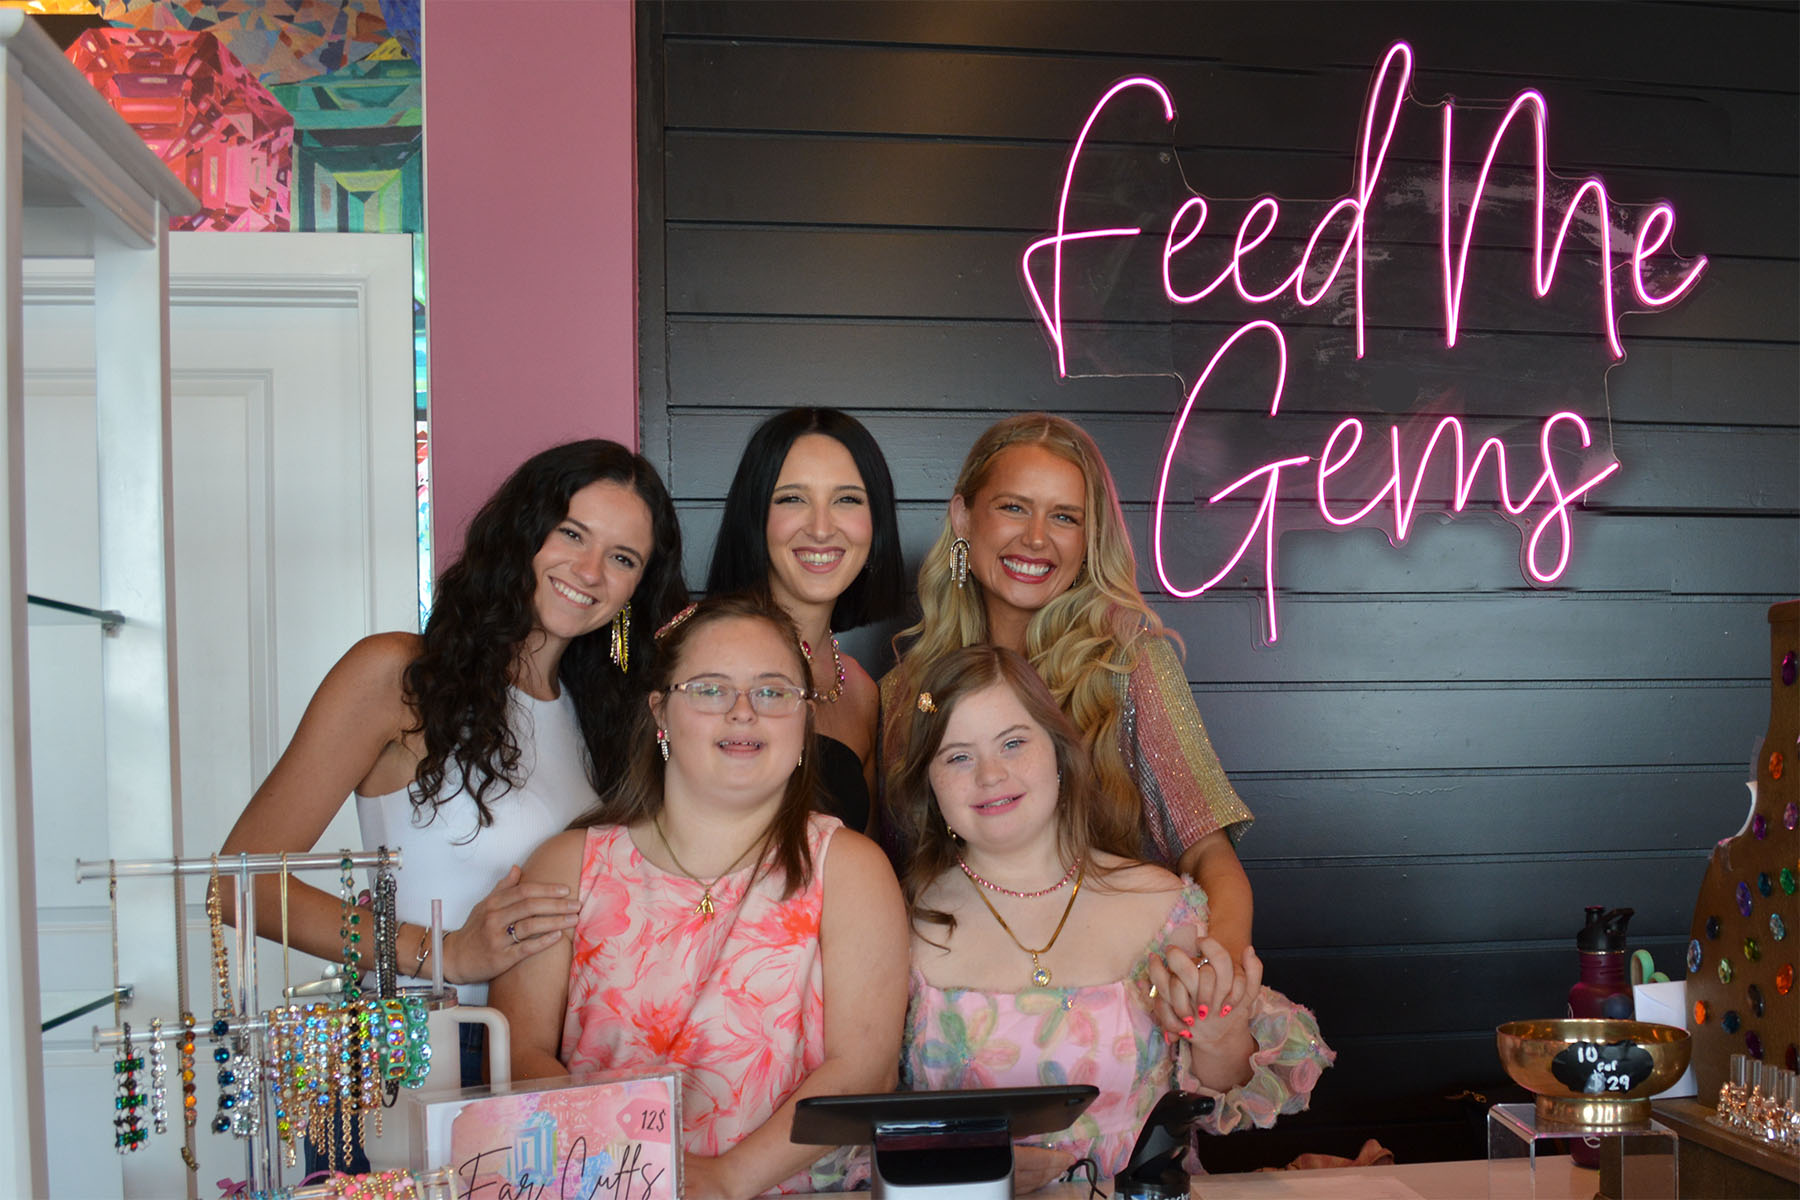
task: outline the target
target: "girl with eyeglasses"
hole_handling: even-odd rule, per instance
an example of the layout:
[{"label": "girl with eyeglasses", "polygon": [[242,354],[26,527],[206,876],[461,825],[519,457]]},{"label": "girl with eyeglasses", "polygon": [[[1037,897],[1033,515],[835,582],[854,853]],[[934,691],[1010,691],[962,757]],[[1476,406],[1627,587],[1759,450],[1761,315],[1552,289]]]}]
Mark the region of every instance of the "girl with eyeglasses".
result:
[{"label": "girl with eyeglasses", "polygon": [[580,901],[579,921],[571,936],[495,980],[490,1001],[511,1020],[513,1076],[530,1080],[586,1071],[678,1067],[683,1073],[684,1194],[694,1198],[821,1190],[854,1183],[853,1155],[794,1145],[789,1139],[794,1104],[807,1095],[883,1092],[894,1087],[906,993],[906,919],[898,885],[879,847],[813,807],[818,768],[808,667],[792,620],[766,598],[738,594],[704,600],[664,635],[626,777],[582,827],[550,839],[526,866],[527,881],[571,887]]}]

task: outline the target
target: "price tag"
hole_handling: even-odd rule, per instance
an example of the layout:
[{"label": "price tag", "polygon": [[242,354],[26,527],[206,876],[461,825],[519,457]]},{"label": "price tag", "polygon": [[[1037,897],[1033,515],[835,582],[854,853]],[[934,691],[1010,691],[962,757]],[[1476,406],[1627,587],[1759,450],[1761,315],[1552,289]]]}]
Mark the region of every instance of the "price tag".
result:
[{"label": "price tag", "polygon": [[1552,1060],[1551,1069],[1553,1076],[1572,1091],[1588,1095],[1628,1092],[1651,1076],[1654,1065],[1650,1052],[1634,1041],[1626,1041],[1604,1044],[1583,1041],[1572,1043]]}]

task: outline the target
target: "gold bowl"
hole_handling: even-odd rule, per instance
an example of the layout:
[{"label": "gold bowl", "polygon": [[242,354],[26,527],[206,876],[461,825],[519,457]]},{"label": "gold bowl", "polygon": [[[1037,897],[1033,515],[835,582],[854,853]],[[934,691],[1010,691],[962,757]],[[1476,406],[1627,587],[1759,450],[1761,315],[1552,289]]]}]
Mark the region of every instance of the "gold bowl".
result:
[{"label": "gold bowl", "polygon": [[1511,1079],[1536,1095],[1536,1111],[1540,1125],[1574,1129],[1614,1129],[1641,1125],[1650,1119],[1650,1098],[1672,1086],[1686,1069],[1692,1050],[1688,1031],[1674,1026],[1625,1020],[1585,1019],[1548,1019],[1509,1022],[1496,1029],[1498,1056]]}]

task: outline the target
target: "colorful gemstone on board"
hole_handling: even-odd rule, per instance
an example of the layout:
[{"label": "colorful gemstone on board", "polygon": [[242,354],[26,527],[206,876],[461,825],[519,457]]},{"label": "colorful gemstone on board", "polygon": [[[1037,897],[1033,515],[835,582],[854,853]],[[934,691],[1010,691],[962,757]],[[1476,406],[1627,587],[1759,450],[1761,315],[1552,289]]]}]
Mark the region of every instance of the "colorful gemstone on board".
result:
[{"label": "colorful gemstone on board", "polygon": [[1776,972],[1774,977],[1777,993],[1785,996],[1792,990],[1794,979],[1794,970],[1792,964],[1783,964]]},{"label": "colorful gemstone on board", "polygon": [[1784,918],[1777,912],[1771,912],[1769,919],[1770,934],[1773,940],[1778,941],[1784,940],[1787,934],[1787,929]]},{"label": "colorful gemstone on board", "polygon": [[1736,900],[1741,915],[1747,917],[1751,915],[1753,906],[1752,891],[1749,883],[1741,880],[1736,886]]},{"label": "colorful gemstone on board", "polygon": [[1703,951],[1699,939],[1692,939],[1689,944],[1687,956],[1687,968],[1690,974],[1698,971],[1703,962]]},{"label": "colorful gemstone on board", "polygon": [[1773,891],[1773,881],[1767,872],[1762,872],[1758,874],[1757,883],[1757,889],[1763,897],[1767,897],[1771,895]]},{"label": "colorful gemstone on board", "polygon": [[1745,937],[1743,945],[1743,952],[1747,961],[1754,962],[1760,960],[1760,947],[1755,937]]},{"label": "colorful gemstone on board", "polygon": [[1785,867],[1780,871],[1779,878],[1780,886],[1785,894],[1790,895],[1796,894],[1796,877],[1794,869],[1790,867]]},{"label": "colorful gemstone on board", "polygon": [[1728,1033],[1735,1033],[1740,1028],[1741,1022],[1739,1015],[1735,1010],[1728,1010],[1721,1019],[1721,1027]]},{"label": "colorful gemstone on board", "polygon": [[1692,1007],[1693,1024],[1697,1026],[1704,1025],[1708,1015],[1708,1009],[1706,1003],[1702,1000],[1696,1000]]},{"label": "colorful gemstone on board", "polygon": [[1792,1072],[1800,1073],[1800,1046],[1791,1042],[1786,1051],[1784,1059],[1786,1069]]},{"label": "colorful gemstone on board", "polygon": [[1756,984],[1750,984],[1747,989],[1746,995],[1753,1015],[1760,1018],[1765,1015],[1765,1001],[1760,989]]},{"label": "colorful gemstone on board", "polygon": [[1719,961],[1717,967],[1717,974],[1722,983],[1729,984],[1734,977],[1735,969],[1730,959],[1722,957]]},{"label": "colorful gemstone on board", "polygon": [[1800,663],[1797,659],[1796,651],[1789,651],[1783,657],[1780,664],[1780,677],[1784,686],[1791,686],[1795,683],[1797,674],[1800,674]]},{"label": "colorful gemstone on board", "polygon": [[1719,918],[1715,916],[1710,916],[1707,920],[1705,926],[1705,933],[1709,940],[1716,940],[1720,934],[1721,928],[1721,924]]},{"label": "colorful gemstone on board", "polygon": [[1764,1046],[1758,1031],[1752,1030],[1746,1033],[1745,1040],[1746,1049],[1751,1057],[1760,1061],[1764,1056]]},{"label": "colorful gemstone on board", "polygon": [[1786,830],[1793,831],[1800,827],[1800,802],[1789,801],[1783,811],[1783,823]]},{"label": "colorful gemstone on board", "polygon": [[1754,816],[1751,823],[1751,831],[1758,840],[1766,839],[1768,831],[1768,823],[1765,817],[1759,813]]},{"label": "colorful gemstone on board", "polygon": [[1779,751],[1771,753],[1768,762],[1769,773],[1772,780],[1780,780],[1783,775],[1785,763],[1783,754]]}]

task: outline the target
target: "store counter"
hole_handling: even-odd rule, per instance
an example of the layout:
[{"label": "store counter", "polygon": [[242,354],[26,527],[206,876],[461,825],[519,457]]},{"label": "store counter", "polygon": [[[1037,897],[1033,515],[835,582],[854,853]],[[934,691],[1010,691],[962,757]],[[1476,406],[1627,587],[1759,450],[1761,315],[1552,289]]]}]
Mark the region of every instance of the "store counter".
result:
[{"label": "store counter", "polygon": [[[1488,1195],[1487,1160],[1464,1161],[1196,1176],[1191,1195],[1209,1200],[1484,1200]],[[1599,1172],[1575,1167],[1565,1155],[1540,1159],[1537,1182],[1539,1200],[1592,1200],[1599,1188]],[[1045,1200],[1084,1200],[1090,1193],[1086,1184],[1061,1184],[1034,1193]],[[1110,1197],[1110,1180],[1102,1181],[1102,1191]]]}]

